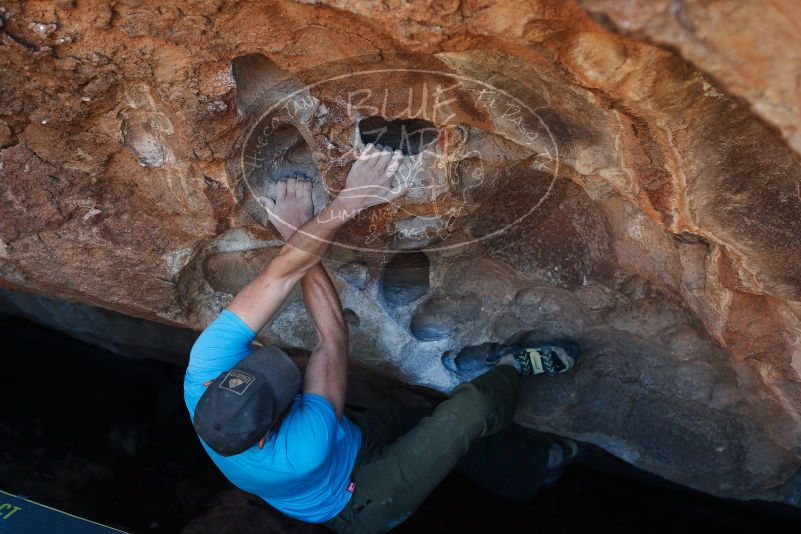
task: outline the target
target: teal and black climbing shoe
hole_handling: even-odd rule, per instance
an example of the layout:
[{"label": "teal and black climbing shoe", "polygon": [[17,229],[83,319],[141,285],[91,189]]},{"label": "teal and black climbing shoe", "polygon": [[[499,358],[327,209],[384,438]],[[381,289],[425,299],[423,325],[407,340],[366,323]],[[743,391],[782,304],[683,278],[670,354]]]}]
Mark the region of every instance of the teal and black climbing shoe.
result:
[{"label": "teal and black climbing shoe", "polygon": [[508,345],[502,347],[486,358],[485,363],[491,366],[496,364],[503,356],[512,355],[520,366],[521,374],[526,375],[535,375],[546,374],[550,376],[564,373],[573,368],[578,358],[579,352],[578,345],[572,342],[559,340],[536,346]]},{"label": "teal and black climbing shoe", "polygon": [[486,371],[488,367],[494,367],[503,356],[511,355],[517,360],[523,375],[534,375],[541,374],[554,375],[563,373],[573,368],[579,356],[579,349],[577,344],[569,341],[558,340],[545,342],[529,341],[523,344],[509,345],[502,345],[495,343],[486,343],[475,346],[469,346],[457,351],[448,351],[443,354],[442,359],[443,365],[452,372],[463,378],[472,378]]}]

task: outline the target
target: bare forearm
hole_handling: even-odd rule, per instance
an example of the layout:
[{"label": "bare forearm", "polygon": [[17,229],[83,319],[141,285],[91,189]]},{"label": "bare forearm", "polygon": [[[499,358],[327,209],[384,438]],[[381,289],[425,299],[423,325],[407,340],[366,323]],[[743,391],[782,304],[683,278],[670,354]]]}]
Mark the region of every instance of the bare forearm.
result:
[{"label": "bare forearm", "polygon": [[352,218],[352,213],[345,212],[340,204],[335,199],[329,206],[299,229],[282,248],[278,256],[271,261],[255,279],[239,292],[228,307],[232,311],[238,315],[253,331],[259,331],[272,317],[288,296],[297,282],[302,279],[311,268],[318,264],[321,258],[326,252],[339,229]]},{"label": "bare forearm", "polygon": [[341,417],[344,409],[347,385],[348,330],[343,316],[340,300],[328,275],[322,265],[318,264],[309,270],[308,274],[301,280],[304,301],[311,320],[318,334],[318,342],[309,359],[304,378],[304,392],[322,395],[330,401],[334,407],[337,417]]},{"label": "bare forearm", "polygon": [[319,343],[335,344],[346,347],[348,339],[348,333],[343,314],[340,300],[331,280],[324,267],[319,263],[310,269],[306,276],[300,281],[305,305],[310,318],[317,332]]}]

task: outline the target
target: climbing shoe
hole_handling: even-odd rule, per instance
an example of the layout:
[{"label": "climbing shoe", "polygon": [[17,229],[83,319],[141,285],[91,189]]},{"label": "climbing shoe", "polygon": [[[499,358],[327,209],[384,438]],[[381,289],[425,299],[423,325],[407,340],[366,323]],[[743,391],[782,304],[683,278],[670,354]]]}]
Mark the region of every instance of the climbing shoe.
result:
[{"label": "climbing shoe", "polygon": [[579,355],[578,344],[566,341],[556,341],[541,345],[528,347],[520,345],[509,345],[501,347],[486,358],[485,363],[490,366],[496,365],[501,358],[508,355],[512,355],[519,365],[522,375],[534,375],[545,374],[552,376],[566,372],[573,368]]},{"label": "climbing shoe", "polygon": [[568,465],[575,461],[583,451],[578,442],[568,438],[562,438],[550,444],[549,450],[548,465],[542,483],[543,487],[552,487],[557,482],[564,472]]}]

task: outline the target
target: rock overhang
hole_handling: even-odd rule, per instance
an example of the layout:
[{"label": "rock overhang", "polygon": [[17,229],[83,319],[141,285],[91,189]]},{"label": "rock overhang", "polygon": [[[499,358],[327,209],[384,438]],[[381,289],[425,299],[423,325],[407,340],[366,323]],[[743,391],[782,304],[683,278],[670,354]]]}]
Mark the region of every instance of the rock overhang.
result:
[{"label": "rock overhang", "polygon": [[[283,158],[282,171],[310,174],[318,207],[340,186],[362,137],[358,126],[363,119],[428,120],[438,129],[437,139],[418,153],[440,171],[415,175],[420,187],[394,211],[378,209],[343,233],[326,264],[334,272],[350,319],[354,358],[409,382],[446,390],[459,380],[439,363],[445,351],[518,338],[530,331],[579,339],[589,356],[573,379],[526,384],[519,422],[593,441],[632,462],[677,481],[720,494],[751,497],[786,480],[799,463],[799,250],[798,155],[782,141],[793,134],[782,121],[778,135],[728,90],[754,100],[767,97],[714,81],[676,54],[603,29],[570,3],[555,8],[536,1],[525,15],[510,3],[473,13],[462,28],[448,11],[429,14],[439,34],[404,9],[387,14],[390,25],[356,3],[336,0],[329,8],[281,2],[268,6],[238,6],[224,13],[185,6],[186,18],[168,11],[147,16],[124,4],[109,18],[100,7],[57,7],[61,21],[52,35],[27,35],[25,20],[50,20],[32,7],[10,9],[3,27],[30,40],[35,49],[13,45],[6,60],[10,79],[0,131],[6,195],[2,232],[3,284],[87,301],[142,316],[200,327],[206,323],[281,245],[258,203],[279,171],[250,191],[235,163],[247,146],[245,133],[275,100],[299,90],[316,102],[282,121],[275,140],[261,148]],[[442,77],[421,69],[483,81],[525,102],[547,125],[559,151],[556,170],[547,143],[527,149],[527,132],[537,132],[539,120],[497,107],[468,90],[450,104],[457,116],[407,112],[410,84],[419,104],[423,85],[447,87]],[[296,297],[260,338],[286,347],[309,348],[314,336]],[[355,77],[307,88],[345,66],[354,71],[405,69],[405,77],[374,76],[367,101]],[[394,268],[415,292],[410,300],[394,305],[384,288]],[[398,255],[420,259],[424,255],[428,285],[396,264]],[[193,37],[197,27],[215,29],[202,40]],[[536,407],[555,403],[562,407],[556,415]],[[389,55],[395,49],[416,50],[416,54]],[[267,21],[255,31],[245,20]],[[129,48],[131,35],[145,46]]]}]

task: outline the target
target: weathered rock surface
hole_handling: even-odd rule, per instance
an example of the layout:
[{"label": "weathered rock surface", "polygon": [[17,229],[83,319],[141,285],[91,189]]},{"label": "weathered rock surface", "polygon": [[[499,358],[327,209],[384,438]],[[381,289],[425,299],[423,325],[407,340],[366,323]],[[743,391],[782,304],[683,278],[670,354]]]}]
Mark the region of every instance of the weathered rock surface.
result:
[{"label": "weathered rock surface", "polygon": [[[0,276],[3,286],[98,305],[131,315],[199,329],[277,252],[282,242],[267,220],[262,197],[270,196],[276,180],[295,173],[313,179],[316,210],[341,186],[359,145],[379,137],[409,153],[397,178],[414,186],[406,199],[370,212],[343,231],[326,261],[346,307],[355,366],[383,370],[409,383],[446,390],[465,378],[449,372],[439,361],[447,351],[530,336],[576,338],[585,351],[575,375],[527,382],[517,419],[523,424],[591,441],[645,469],[705,491],[743,498],[766,496],[793,501],[798,491],[778,489],[801,465],[801,202],[797,39],[788,2],[636,2],[609,0],[502,2],[377,3],[334,0],[324,2],[194,3],[87,5],[11,2],[0,13],[0,180]],[[290,348],[310,349],[315,335],[296,293],[259,338]]]},{"label": "weathered rock surface", "polygon": [[678,49],[682,54],[733,94],[745,99],[757,114],[780,129],[788,144],[796,151],[801,150],[801,94],[798,90],[798,77],[801,72],[801,50],[798,46],[798,22],[801,18],[801,4],[779,0],[743,0],[736,2],[707,2],[699,0],[636,0],[580,0],[581,5],[602,23],[615,30],[627,33]]},{"label": "weathered rock surface", "polygon": [[135,358],[156,358],[170,362],[179,362],[185,359],[197,336],[192,330],[135,318],[109,310],[52,298],[20,293],[0,288],[0,312],[18,316],[68,334],[72,337],[84,342],[99,346],[118,355]]}]

